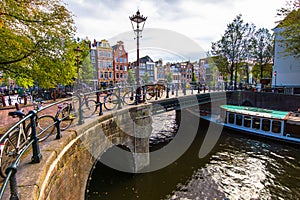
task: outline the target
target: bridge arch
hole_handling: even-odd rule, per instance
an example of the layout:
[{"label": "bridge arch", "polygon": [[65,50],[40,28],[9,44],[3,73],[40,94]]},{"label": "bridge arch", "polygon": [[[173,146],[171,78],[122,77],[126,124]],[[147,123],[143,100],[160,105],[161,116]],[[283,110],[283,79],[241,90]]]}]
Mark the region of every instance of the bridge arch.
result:
[{"label": "bridge arch", "polygon": [[[107,153],[118,150],[122,152],[121,156],[129,161],[134,157],[134,165],[131,161],[127,166],[131,171],[140,169],[149,164],[149,156],[139,157],[134,156],[135,150],[146,155],[149,151],[149,138],[139,138],[137,141],[133,136],[134,134],[129,135],[124,132],[122,127],[126,127],[126,133],[134,132],[135,117],[141,120],[151,121],[148,115],[150,112],[144,111],[150,109],[150,105],[145,105],[136,107],[125,108],[121,110],[98,117],[96,116],[92,119],[87,119],[84,124],[74,127],[74,129],[64,132],[63,137],[59,140],[48,141],[41,146],[41,151],[43,155],[42,163],[35,165],[29,165],[30,159],[22,161],[19,172],[18,173],[20,177],[26,177],[26,180],[19,180],[17,183],[23,186],[19,188],[20,194],[27,194],[22,196],[21,199],[28,199],[29,196],[32,199],[85,199],[86,188],[90,172],[93,168],[95,162],[100,158],[100,161],[103,162],[103,158],[108,158]],[[152,131],[151,123],[148,123],[146,126],[151,128],[144,128],[143,132]],[[109,159],[109,165],[118,164],[117,160]]]}]

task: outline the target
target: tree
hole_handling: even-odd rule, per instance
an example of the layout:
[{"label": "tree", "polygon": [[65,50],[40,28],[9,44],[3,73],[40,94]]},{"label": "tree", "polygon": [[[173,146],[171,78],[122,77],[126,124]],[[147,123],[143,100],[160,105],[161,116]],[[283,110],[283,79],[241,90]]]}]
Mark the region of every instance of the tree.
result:
[{"label": "tree", "polygon": [[144,82],[144,84],[146,84],[150,82],[150,77],[148,72],[145,72],[143,76],[142,77],[142,78]]},{"label": "tree", "polygon": [[287,2],[287,6],[288,7],[279,9],[277,14],[278,16],[283,18],[283,19],[279,21],[279,23],[278,27],[282,28],[282,30],[279,34],[284,38],[282,41],[285,46],[285,51],[295,56],[295,57],[299,57],[300,55],[300,5],[300,1],[298,0],[291,0]]},{"label": "tree", "polygon": [[66,9],[61,0],[45,0],[41,1],[37,0],[26,1],[2,0],[0,7],[0,70],[8,76],[15,80],[18,85],[25,87],[31,86],[36,83],[45,88],[54,87],[57,83],[65,84],[69,84],[76,73],[74,49],[74,40],[70,39],[74,36],[75,28],[71,13]]},{"label": "tree", "polygon": [[127,80],[126,80],[129,85],[132,85],[136,83],[136,80],[133,73],[131,69],[129,69],[127,73]]},{"label": "tree", "polygon": [[260,77],[261,79],[264,78],[264,70],[271,61],[272,63],[273,57],[273,53],[274,45],[273,43],[274,39],[269,30],[264,28],[257,29],[259,30],[255,32],[255,37],[253,41],[252,39],[253,53],[252,57],[256,63],[260,66]]},{"label": "tree", "polygon": [[82,50],[82,54],[81,56],[82,60],[80,69],[82,69],[79,71],[81,80],[83,80],[83,82],[87,82],[91,81],[94,77],[94,72],[95,70],[91,62],[90,57],[90,47],[91,41],[90,41],[87,39],[82,39],[78,44]]},{"label": "tree", "polygon": [[212,44],[212,50],[211,52],[213,56],[218,56],[226,58],[229,64],[230,81],[230,85],[232,85],[234,79],[234,89],[236,89],[237,77],[238,68],[238,64],[241,60],[245,59],[245,43],[248,43],[249,38],[253,32],[255,28],[253,24],[244,23],[242,19],[242,15],[238,15],[233,21],[233,22],[227,25],[227,29],[224,34],[220,40]]},{"label": "tree", "polygon": [[166,77],[167,78],[167,82],[170,83],[172,83],[173,79],[173,75],[172,72],[169,72]]}]

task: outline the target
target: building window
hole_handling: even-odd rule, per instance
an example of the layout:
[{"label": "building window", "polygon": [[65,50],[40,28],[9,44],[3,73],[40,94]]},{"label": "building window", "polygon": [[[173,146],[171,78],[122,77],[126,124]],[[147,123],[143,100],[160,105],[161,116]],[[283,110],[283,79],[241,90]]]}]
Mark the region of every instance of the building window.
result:
[{"label": "building window", "polygon": [[244,116],[244,126],[246,127],[250,127],[251,125],[251,117],[247,116]]},{"label": "building window", "polygon": [[120,62],[122,62],[122,58],[120,58]]},{"label": "building window", "polygon": [[253,121],[252,128],[256,129],[260,129],[260,118],[253,118]]},{"label": "building window", "polygon": [[236,125],[237,125],[241,126],[242,124],[242,115],[236,115]]},{"label": "building window", "polygon": [[228,122],[232,124],[234,124],[234,114],[233,113],[229,113],[229,117]]},{"label": "building window", "polygon": [[280,133],[281,131],[281,122],[279,121],[272,121],[272,132],[275,133]]},{"label": "building window", "polygon": [[117,62],[118,62],[118,57],[114,60]]},{"label": "building window", "polygon": [[127,63],[127,59],[125,57],[124,59],[124,63]]},{"label": "building window", "polygon": [[91,57],[91,62],[94,63],[96,62],[95,57]]},{"label": "building window", "polygon": [[262,130],[265,131],[270,131],[270,120],[266,119],[263,119],[262,122]]}]

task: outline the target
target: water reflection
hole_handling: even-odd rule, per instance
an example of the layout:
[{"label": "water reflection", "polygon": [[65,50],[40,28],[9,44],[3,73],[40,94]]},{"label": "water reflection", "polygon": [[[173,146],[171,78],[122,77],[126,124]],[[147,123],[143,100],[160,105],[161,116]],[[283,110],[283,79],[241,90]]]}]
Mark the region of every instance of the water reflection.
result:
[{"label": "water reflection", "polygon": [[[98,163],[94,171],[90,182],[88,199],[130,200],[135,199],[151,200],[162,199],[186,199],[184,200],[206,199],[300,199],[300,149],[268,141],[263,141],[230,132],[223,131],[222,136],[213,150],[208,156],[203,159],[197,158],[203,137],[197,137],[188,151],[174,163],[160,170],[149,173],[135,175],[116,171]],[[176,129],[174,115],[163,115],[153,120],[161,125],[154,127],[154,134],[152,138],[165,135],[171,138],[176,134],[173,130]],[[204,124],[198,134],[204,136],[207,124]]]}]

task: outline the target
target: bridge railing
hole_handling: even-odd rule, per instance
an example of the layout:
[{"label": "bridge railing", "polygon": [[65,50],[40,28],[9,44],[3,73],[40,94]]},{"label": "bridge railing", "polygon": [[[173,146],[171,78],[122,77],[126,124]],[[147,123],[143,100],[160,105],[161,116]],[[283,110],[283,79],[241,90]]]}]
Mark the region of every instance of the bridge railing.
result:
[{"label": "bridge railing", "polygon": [[[3,196],[5,191],[9,183],[10,187],[10,199],[19,199],[17,179],[16,176],[21,159],[26,151],[32,148],[32,163],[38,163],[41,161],[42,157],[39,146],[40,144],[39,139],[37,136],[37,132],[36,125],[37,127],[36,117],[44,111],[49,110],[52,116],[55,117],[55,122],[50,126],[55,126],[57,140],[61,137],[61,130],[60,123],[65,119],[58,118],[57,113],[58,109],[57,106],[66,103],[72,103],[74,110],[63,118],[67,118],[75,115],[78,120],[78,125],[84,124],[84,115],[86,111],[84,105],[89,101],[94,101],[95,108],[91,108],[94,114],[103,115],[103,106],[106,102],[108,96],[114,94],[118,97],[114,103],[117,105],[116,109],[120,109],[126,104],[125,101],[130,100],[135,104],[149,100],[157,100],[162,98],[179,97],[177,96],[187,95],[190,90],[190,94],[199,93],[202,91],[205,92],[205,89],[199,86],[195,88],[185,83],[167,83],[165,84],[157,84],[137,86],[138,85],[126,86],[117,86],[85,93],[82,91],[74,93],[72,97],[63,99],[56,102],[50,103],[38,110],[30,110],[26,116],[11,127],[3,134],[1,134],[0,141],[0,163],[1,167],[4,166],[3,154],[7,153],[10,154],[15,152],[5,152],[4,145],[9,142],[12,143],[11,138],[18,138],[18,135],[13,134],[19,134],[18,130],[21,124],[30,124],[31,132],[30,137],[26,138],[25,145],[20,149],[15,149],[10,151],[17,151],[16,156],[10,164],[5,170],[6,178],[2,180],[2,184],[0,190],[0,200]],[[136,90],[140,87],[141,92],[139,94]],[[212,90],[207,88],[207,92]],[[124,94],[133,94],[128,96]],[[76,106],[74,102],[77,102]],[[175,102],[173,106],[176,106]]]}]

